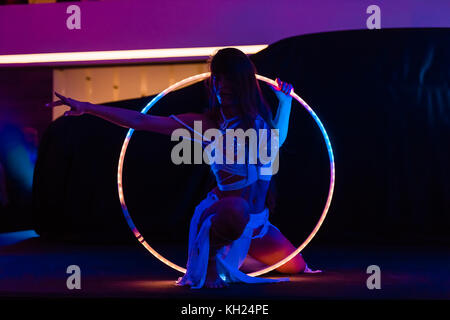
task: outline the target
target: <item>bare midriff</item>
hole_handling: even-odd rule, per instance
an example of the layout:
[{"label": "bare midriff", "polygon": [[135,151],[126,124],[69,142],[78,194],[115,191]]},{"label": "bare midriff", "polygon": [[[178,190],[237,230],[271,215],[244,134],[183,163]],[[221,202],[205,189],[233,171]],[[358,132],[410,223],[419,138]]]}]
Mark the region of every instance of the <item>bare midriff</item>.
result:
[{"label": "bare midriff", "polygon": [[259,180],[254,183],[246,187],[240,189],[227,191],[221,191],[217,186],[212,190],[220,200],[226,197],[240,197],[246,200],[249,206],[249,213],[254,214],[262,212],[266,207],[265,203],[270,181],[265,181]]}]

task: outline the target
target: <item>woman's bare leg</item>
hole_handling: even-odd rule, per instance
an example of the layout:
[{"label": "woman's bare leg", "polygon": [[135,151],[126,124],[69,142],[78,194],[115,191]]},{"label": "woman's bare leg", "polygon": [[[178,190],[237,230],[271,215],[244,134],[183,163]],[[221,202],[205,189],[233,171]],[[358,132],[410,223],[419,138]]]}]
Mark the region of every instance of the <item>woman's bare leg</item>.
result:
[{"label": "woman's bare leg", "polygon": [[[266,265],[271,265],[281,260],[296,250],[296,249],[288,239],[278,230],[270,225],[268,232],[264,237],[252,240],[248,255]],[[293,274],[303,272],[305,271],[306,264],[302,256],[298,254],[287,263],[275,270],[284,273]]]},{"label": "woman's bare leg", "polygon": [[257,271],[265,268],[269,266],[265,264],[258,260],[254,258],[249,254],[248,254],[245,259],[243,263],[240,268],[240,271],[247,273],[249,273]]},{"label": "woman's bare leg", "polygon": [[248,222],[249,221],[248,206],[247,202],[243,199],[238,197],[228,197],[218,201],[205,211],[200,220],[200,225],[205,218],[211,214],[216,214],[211,220],[210,243],[210,251],[205,286],[209,288],[218,288],[226,286],[226,283],[218,276],[215,257],[218,250],[224,246],[239,238]]}]

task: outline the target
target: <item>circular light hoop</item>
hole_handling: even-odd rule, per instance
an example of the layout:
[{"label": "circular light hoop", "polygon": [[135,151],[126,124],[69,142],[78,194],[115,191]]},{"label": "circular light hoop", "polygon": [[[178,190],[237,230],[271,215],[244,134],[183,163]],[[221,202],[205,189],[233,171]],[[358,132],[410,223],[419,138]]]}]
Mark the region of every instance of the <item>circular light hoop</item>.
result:
[{"label": "circular light hoop", "polygon": [[[319,127],[321,131],[326,144],[327,149],[330,162],[330,182],[328,194],[325,206],[318,222],[305,241],[293,252],[285,258],[274,264],[258,271],[247,274],[250,276],[258,276],[271,271],[287,263],[305,248],[313,238],[323,223],[325,219],[330,206],[333,194],[335,182],[335,168],[334,157],[330,141],[326,131],[319,118],[307,103],[292,90],[290,95],[300,103],[309,113],[313,118]],[[122,146],[118,165],[117,180],[119,197],[123,213],[130,228],[140,243],[153,255],[162,262],[176,270],[185,273],[186,269],[181,267],[162,256],[147,243],[132,221],[124,198],[122,178],[124,159],[129,142],[135,129],[129,129]],[[155,97],[142,109],[141,113],[146,114],[151,108],[157,102],[168,93],[192,82],[197,82],[206,78],[210,77],[210,72],[208,72],[189,77],[174,84],[164,90]],[[277,87],[277,83],[273,80],[257,74],[256,78]]]}]

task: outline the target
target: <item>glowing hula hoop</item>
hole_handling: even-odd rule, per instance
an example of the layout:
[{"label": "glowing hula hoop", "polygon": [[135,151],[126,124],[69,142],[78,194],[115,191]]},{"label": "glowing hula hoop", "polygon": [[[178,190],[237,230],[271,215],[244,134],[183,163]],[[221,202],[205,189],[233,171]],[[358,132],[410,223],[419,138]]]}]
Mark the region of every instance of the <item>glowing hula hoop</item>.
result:
[{"label": "glowing hula hoop", "polygon": [[[300,103],[311,115],[319,127],[323,135],[327,148],[330,164],[330,182],[327,200],[321,216],[318,222],[311,233],[307,238],[296,250],[286,257],[278,262],[270,266],[255,272],[247,274],[250,276],[258,276],[274,270],[288,262],[304,249],[313,238],[318,231],[325,219],[331,203],[335,181],[335,168],[333,152],[329,138],[323,125],[318,117],[305,101],[292,90],[290,95]],[[119,158],[117,178],[119,198],[124,216],[130,228],[139,242],[153,255],[162,262],[176,270],[185,273],[186,269],[175,264],[162,256],[147,243],[132,221],[127,207],[125,201],[123,190],[122,176],[125,154],[134,129],[129,129],[124,141]],[[196,82],[204,79],[210,77],[210,72],[208,72],[189,77],[174,84],[164,90],[155,97],[142,109],[141,113],[146,114],[152,106],[168,93],[191,82]],[[277,87],[277,83],[273,80],[256,74],[256,78],[273,85]]]}]

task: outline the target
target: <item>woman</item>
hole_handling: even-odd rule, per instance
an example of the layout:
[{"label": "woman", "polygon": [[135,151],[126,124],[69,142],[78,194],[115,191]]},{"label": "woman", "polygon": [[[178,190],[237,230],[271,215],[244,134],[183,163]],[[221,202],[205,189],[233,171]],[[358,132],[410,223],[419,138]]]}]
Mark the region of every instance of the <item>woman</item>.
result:
[{"label": "woman", "polygon": [[[193,288],[199,288],[203,286],[216,288],[225,286],[230,282],[274,282],[275,280],[247,276],[239,270],[254,271],[278,262],[296,249],[278,229],[269,223],[267,203],[269,199],[268,193],[271,176],[260,175],[258,170],[265,165],[258,164],[211,164],[211,168],[216,177],[217,185],[197,207],[190,224],[188,261],[186,275],[177,281],[177,285],[189,285]],[[287,137],[292,98],[289,94],[292,88],[290,84],[277,80],[278,87],[272,87],[279,100],[279,106],[274,119],[264,99],[255,76],[256,70],[250,59],[240,50],[233,48],[226,48],[218,51],[209,62],[211,75],[207,82],[210,95],[210,109],[203,114],[187,113],[168,117],[147,115],[134,111],[77,101],[56,93],[60,100],[46,105],[51,107],[65,104],[72,108],[64,114],[76,116],[87,113],[99,117],[123,127],[149,131],[170,135],[175,129],[186,128],[193,132],[194,121],[201,121],[203,130],[219,128],[223,134],[226,129],[234,128],[249,129],[278,129],[280,147]],[[283,273],[311,272],[300,254],[276,270]],[[202,138],[201,133],[195,132],[194,141]]]}]

